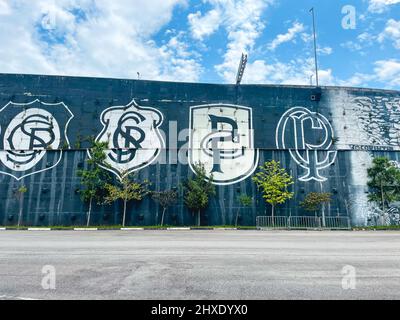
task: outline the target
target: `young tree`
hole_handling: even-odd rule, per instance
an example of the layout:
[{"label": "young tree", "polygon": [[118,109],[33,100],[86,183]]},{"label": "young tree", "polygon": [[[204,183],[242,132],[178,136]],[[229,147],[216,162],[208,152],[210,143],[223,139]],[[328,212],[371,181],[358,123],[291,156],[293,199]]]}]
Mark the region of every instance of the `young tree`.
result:
[{"label": "young tree", "polygon": [[286,170],[280,167],[280,163],[273,160],[265,163],[261,168],[260,166],[260,171],[253,177],[253,180],[256,184],[262,191],[264,200],[272,206],[272,218],[274,221],[275,208],[278,204],[282,204],[293,197],[295,193],[287,191],[290,185],[294,184],[293,178],[286,172]]},{"label": "young tree", "polygon": [[381,205],[382,211],[385,211],[385,207],[392,202],[400,199],[400,170],[395,167],[390,161],[390,160],[384,157],[378,157],[373,160],[373,166],[367,170],[369,179],[368,186],[370,189],[370,193],[368,196],[369,201],[378,203]]},{"label": "young tree", "polygon": [[[242,207],[249,207],[251,206],[253,202],[253,198],[247,195],[247,194],[243,194],[239,196],[238,199],[239,202]],[[235,223],[236,228],[238,226],[238,222],[240,210],[241,208],[239,207],[237,211],[235,222]]]},{"label": "young tree", "polygon": [[172,190],[165,190],[167,191],[155,192],[152,195],[153,200],[159,204],[163,209],[161,221],[161,226],[163,226],[164,225],[164,221],[165,213],[168,208],[169,207],[173,205],[177,202],[178,196],[177,192]]},{"label": "young tree", "polygon": [[90,223],[93,200],[100,204],[102,202],[106,192],[105,187],[106,183],[110,180],[110,174],[100,166],[107,167],[107,164],[105,163],[106,155],[105,151],[108,147],[108,142],[93,142],[93,146],[91,150],[91,157],[87,161],[87,169],[78,170],[77,174],[81,179],[81,183],[85,188],[79,191],[82,201],[83,201],[89,204],[87,215],[87,227],[89,227]]},{"label": "young tree", "polygon": [[184,200],[187,207],[194,212],[198,211],[197,212],[197,223],[199,227],[201,224],[201,211],[207,207],[209,203],[209,197],[216,194],[215,188],[213,184],[213,176],[208,178],[203,164],[199,163],[194,166],[195,176],[196,177],[188,179],[186,186],[186,191]]},{"label": "young tree", "polygon": [[[310,193],[305,197],[304,201],[300,203],[300,206],[306,210],[307,211],[313,212],[315,213],[315,217],[317,217],[317,212],[321,210],[322,207],[326,204],[331,202],[332,193],[321,193],[311,192],[313,193]],[[325,214],[323,209],[322,211],[322,216],[323,224],[325,227]]]},{"label": "young tree", "polygon": [[142,201],[145,196],[149,193],[148,186],[151,184],[146,180],[142,182],[138,182],[134,180],[134,175],[130,176],[128,175],[120,181],[115,185],[110,184],[106,184],[105,187],[108,192],[105,198],[104,203],[110,204],[118,200],[123,200],[123,217],[122,226],[125,227],[126,221],[126,217],[127,203],[133,200],[138,201]]},{"label": "young tree", "polygon": [[24,185],[22,185],[16,192],[16,196],[19,202],[19,209],[18,222],[18,226],[19,228],[22,222],[23,206],[23,200],[25,195],[28,191],[27,187]]}]

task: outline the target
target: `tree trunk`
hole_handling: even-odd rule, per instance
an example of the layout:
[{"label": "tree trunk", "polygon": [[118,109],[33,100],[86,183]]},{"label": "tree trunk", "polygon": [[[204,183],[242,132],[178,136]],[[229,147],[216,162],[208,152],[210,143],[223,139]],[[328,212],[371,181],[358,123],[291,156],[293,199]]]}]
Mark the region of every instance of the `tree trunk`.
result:
[{"label": "tree trunk", "polygon": [[91,226],[90,225],[90,220],[91,216],[92,206],[93,197],[91,197],[89,203],[89,208],[87,216],[87,227]]},{"label": "tree trunk", "polygon": [[383,182],[381,179],[381,189],[382,205],[382,213],[383,213],[385,209],[384,198],[383,186]]},{"label": "tree trunk", "polygon": [[161,221],[161,226],[165,225],[164,224],[164,218],[166,210],[166,208],[163,208],[162,216]]},{"label": "tree trunk", "polygon": [[126,221],[126,213],[127,203],[127,199],[124,199],[123,215],[123,227],[125,227]]},{"label": "tree trunk", "polygon": [[272,225],[274,228],[275,224],[274,217],[275,213],[274,210],[275,212],[275,207],[276,206],[272,205]]},{"label": "tree trunk", "polygon": [[22,222],[22,218],[23,206],[23,195],[20,195],[19,205],[20,207],[18,219],[18,228],[19,228]]},{"label": "tree trunk", "polygon": [[325,211],[325,204],[323,204],[322,209],[322,227],[325,228],[326,226]]},{"label": "tree trunk", "polygon": [[200,228],[201,225],[201,210],[198,210],[198,223],[197,223]]},{"label": "tree trunk", "polygon": [[240,207],[237,211],[235,222],[235,227],[239,226],[238,225],[238,220],[240,211]]}]

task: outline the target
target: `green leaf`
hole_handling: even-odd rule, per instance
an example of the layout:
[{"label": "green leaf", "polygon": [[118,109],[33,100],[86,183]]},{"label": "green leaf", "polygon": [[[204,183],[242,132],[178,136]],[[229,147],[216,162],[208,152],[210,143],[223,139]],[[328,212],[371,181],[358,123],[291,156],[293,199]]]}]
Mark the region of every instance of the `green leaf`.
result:
[{"label": "green leaf", "polygon": [[185,186],[185,196],[184,200],[187,207],[193,211],[205,209],[208,206],[210,197],[216,195],[215,187],[213,184],[213,176],[208,178],[203,164],[199,163],[194,166],[195,176],[189,179],[188,180]]},{"label": "green leaf", "polygon": [[294,194],[293,192],[289,192],[288,189],[294,183],[293,179],[286,171],[280,167],[280,163],[273,160],[267,163],[260,167],[260,171],[253,177],[253,180],[258,187],[263,193],[263,197],[267,203],[273,206],[284,203],[288,200],[293,198]]}]

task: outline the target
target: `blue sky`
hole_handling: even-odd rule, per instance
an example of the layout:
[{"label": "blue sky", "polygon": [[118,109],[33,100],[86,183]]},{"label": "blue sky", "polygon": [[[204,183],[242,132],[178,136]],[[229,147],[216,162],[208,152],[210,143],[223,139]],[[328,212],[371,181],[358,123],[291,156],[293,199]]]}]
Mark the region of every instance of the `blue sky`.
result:
[{"label": "blue sky", "polygon": [[249,62],[243,82],[265,84],[309,84],[314,67],[313,54],[311,7],[315,7],[318,36],[318,45],[321,85],[374,87],[400,90],[400,0],[337,0],[333,1],[291,0],[117,0],[113,1],[103,0],[0,0],[0,55],[0,72],[92,76],[124,78],[137,78],[139,71],[140,79],[221,83],[234,83],[241,52],[249,53]]}]

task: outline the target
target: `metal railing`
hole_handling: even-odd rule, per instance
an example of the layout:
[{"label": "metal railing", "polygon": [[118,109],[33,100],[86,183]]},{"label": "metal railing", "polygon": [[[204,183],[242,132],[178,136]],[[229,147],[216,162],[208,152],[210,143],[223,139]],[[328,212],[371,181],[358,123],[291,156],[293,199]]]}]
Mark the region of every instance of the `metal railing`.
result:
[{"label": "metal railing", "polygon": [[296,216],[291,216],[293,217],[288,217],[289,223],[289,227],[293,229],[320,229],[322,225],[321,223],[321,219],[317,217]]},{"label": "metal railing", "polygon": [[351,229],[351,223],[349,218],[347,217],[325,217],[325,227],[326,229],[337,230],[347,230]]},{"label": "metal railing", "polygon": [[286,229],[309,230],[321,229],[338,230],[347,230],[351,229],[350,219],[347,217],[324,217],[326,218],[318,217],[296,216],[285,217],[281,216],[270,217],[272,216],[260,216],[256,218],[257,229]]},{"label": "metal railing", "polygon": [[268,216],[261,216],[257,217],[257,228],[266,228],[283,229],[287,229],[288,227],[288,221],[287,217],[278,216],[274,217]]}]

